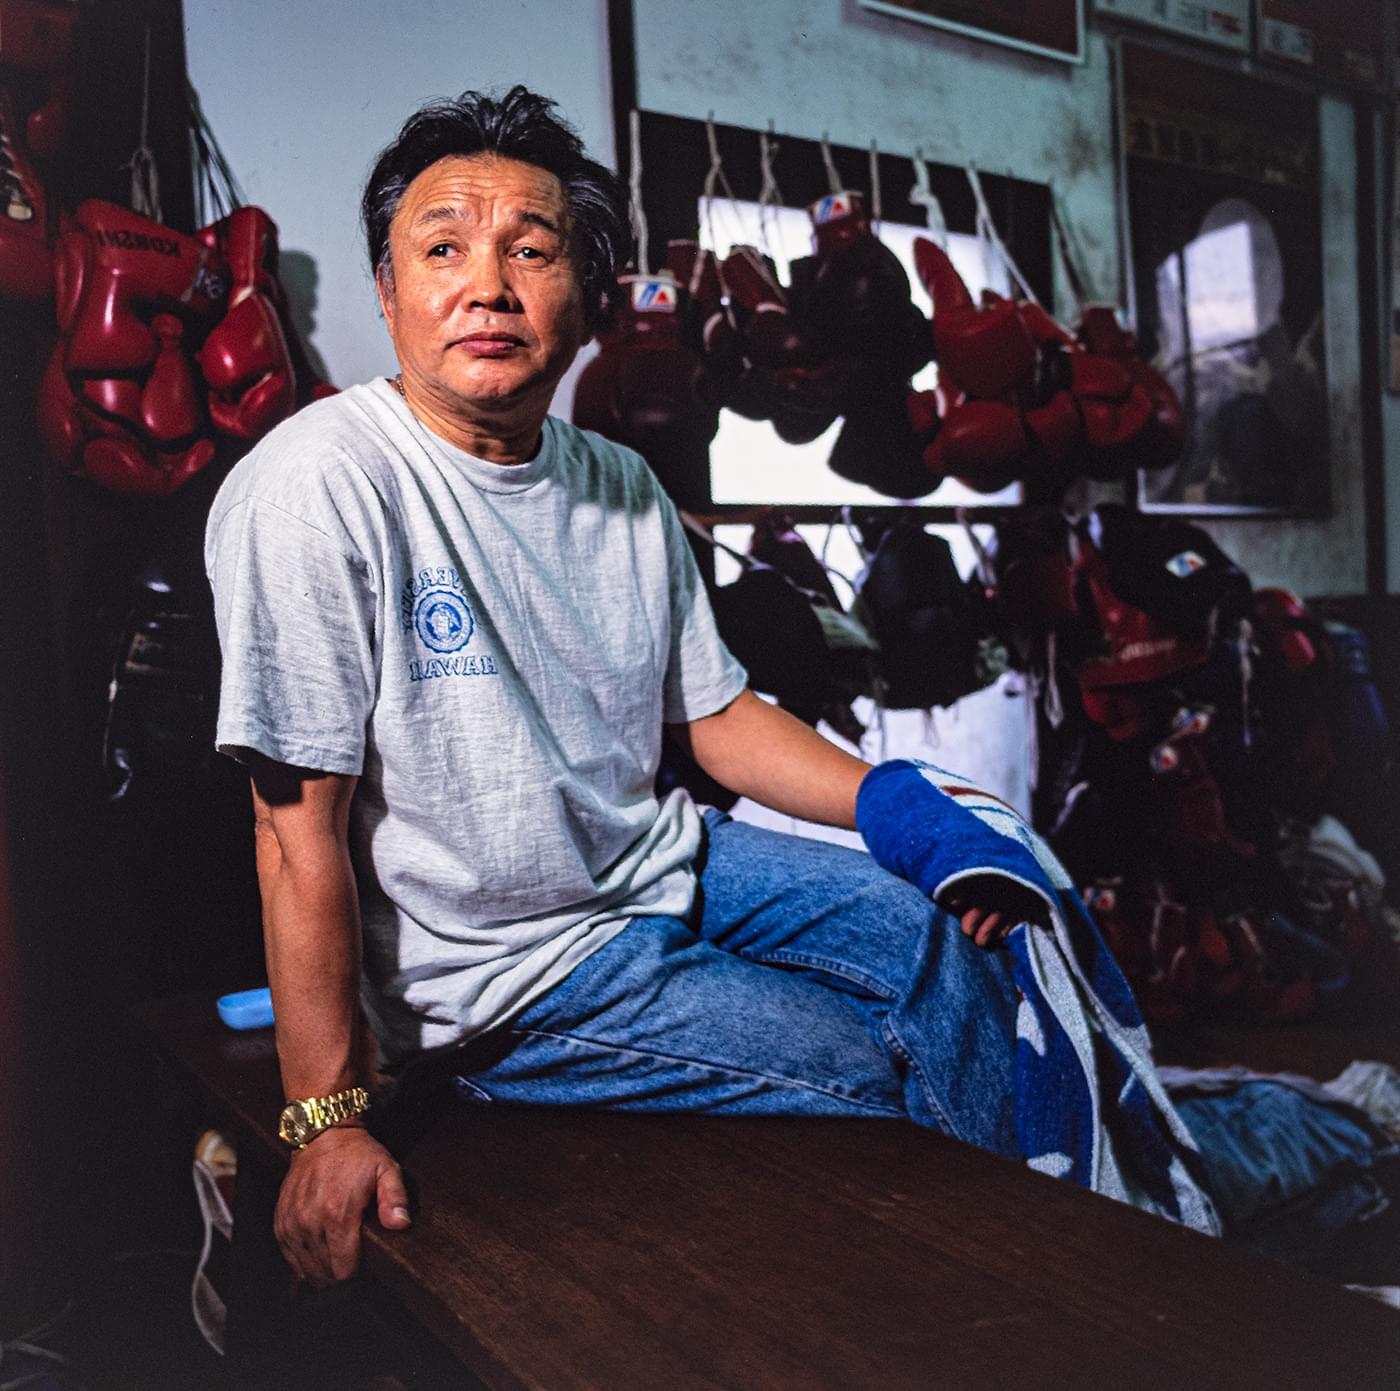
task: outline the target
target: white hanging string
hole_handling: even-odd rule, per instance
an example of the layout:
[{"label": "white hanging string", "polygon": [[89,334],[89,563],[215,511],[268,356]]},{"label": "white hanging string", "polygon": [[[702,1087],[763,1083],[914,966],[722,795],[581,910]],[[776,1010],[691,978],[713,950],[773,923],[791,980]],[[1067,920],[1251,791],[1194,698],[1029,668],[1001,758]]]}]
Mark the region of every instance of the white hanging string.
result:
[{"label": "white hanging string", "polygon": [[247,205],[247,198],[221,149],[203,112],[197,92],[187,79],[185,89],[186,100],[191,122],[190,135],[193,148],[196,174],[195,189],[196,221],[203,227],[223,218],[236,207]]},{"label": "white hanging string", "polygon": [[931,239],[943,250],[947,251],[949,235],[945,217],[939,200],[932,191],[927,166],[924,160],[922,148],[917,148],[912,161],[915,183],[909,195],[910,203],[924,207],[926,223]]},{"label": "white hanging string", "polygon": [[140,141],[127,165],[131,172],[131,189],[130,200],[133,211],[156,222],[163,222],[155,155],[149,144],[149,117],[151,53],[151,31],[148,23],[145,30],[145,43]]},{"label": "white hanging string", "polygon": [[642,200],[642,161],[640,111],[634,108],[629,114],[630,142],[629,210],[636,246],[636,263],[638,271],[644,275],[649,273],[648,230]]},{"label": "white hanging string", "polygon": [[1057,664],[1057,640],[1055,631],[1051,628],[1046,637],[1046,675],[1045,712],[1047,720],[1051,727],[1057,729],[1063,724],[1065,717],[1065,710],[1058,683]]},{"label": "white hanging string", "polygon": [[871,216],[874,232],[878,235],[880,223],[882,219],[882,194],[878,158],[878,148],[876,142],[872,140],[869,149],[869,176],[871,195]]},{"label": "white hanging string", "polygon": [[[827,597],[799,585],[781,570],[762,561],[750,554],[739,550],[718,539],[711,530],[690,513],[680,509],[679,515],[685,527],[715,549],[731,556],[746,570],[771,571],[777,574],[808,602],[816,606],[828,605]],[[837,571],[831,572],[844,579]]]},{"label": "white hanging string", "polygon": [[834,194],[843,191],[843,184],[835,165],[827,133],[823,132],[820,141],[820,147],[829,185],[829,192]]},{"label": "white hanging string", "polygon": [[977,231],[984,244],[993,248],[1001,260],[1015,285],[1030,302],[1038,304],[1038,299],[997,232],[976,167],[970,166],[965,170],[977,207]]},{"label": "white hanging string", "polygon": [[1054,242],[1066,283],[1075,302],[1077,320],[1082,319],[1084,307],[1096,299],[1074,257],[1067,228],[1060,211],[1058,198],[1052,185],[1050,192],[1050,212]]},{"label": "white hanging string", "polygon": [[974,569],[981,584],[990,591],[995,585],[995,572],[992,562],[982,541],[975,533],[969,509],[963,505],[955,508],[955,520],[963,529],[974,553]]},{"label": "white hanging string", "polygon": [[771,257],[775,254],[770,234],[770,225],[776,222],[776,209],[782,205],[781,194],[774,171],[774,165],[780,144],[773,137],[773,123],[770,119],[768,132],[760,134],[760,153],[761,185],[759,197],[759,213],[760,239],[764,249]]},{"label": "white hanging string", "polygon": [[731,203],[737,201],[724,172],[722,160],[719,152],[714,114],[711,110],[706,121],[706,131],[710,157],[710,164],[704,183],[702,193],[705,209],[705,217],[711,245],[717,258],[721,253],[714,225],[714,206],[716,186],[720,187]]}]

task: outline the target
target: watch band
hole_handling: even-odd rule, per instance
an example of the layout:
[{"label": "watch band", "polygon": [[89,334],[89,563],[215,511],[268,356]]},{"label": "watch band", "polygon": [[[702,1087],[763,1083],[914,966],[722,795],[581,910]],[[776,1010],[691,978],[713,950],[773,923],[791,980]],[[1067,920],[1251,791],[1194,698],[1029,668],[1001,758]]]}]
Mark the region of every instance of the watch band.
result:
[{"label": "watch band", "polygon": [[301,1149],[326,1130],[368,1109],[370,1103],[369,1092],[364,1087],[354,1087],[326,1096],[290,1100],[282,1111],[278,1129],[278,1136],[295,1149]]},{"label": "watch band", "polygon": [[326,1097],[310,1099],[303,1103],[310,1113],[311,1124],[317,1130],[325,1129],[361,1113],[368,1108],[369,1098],[367,1090],[361,1087],[355,1087]]}]

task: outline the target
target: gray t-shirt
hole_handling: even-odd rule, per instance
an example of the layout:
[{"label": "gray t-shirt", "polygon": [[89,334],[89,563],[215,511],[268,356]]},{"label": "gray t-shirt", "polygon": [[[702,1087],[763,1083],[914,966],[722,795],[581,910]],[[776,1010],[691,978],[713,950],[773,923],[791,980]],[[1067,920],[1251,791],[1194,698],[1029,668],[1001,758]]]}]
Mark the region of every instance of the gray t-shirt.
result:
[{"label": "gray t-shirt", "polygon": [[701,825],[694,804],[679,790],[659,802],[653,792],[663,722],[686,722],[720,711],[744,688],[744,671],[722,645],[676,512],[639,455],[551,417],[533,460],[509,467],[478,460],[431,434],[383,379],[311,405],[270,434],[230,473],[211,510],[205,549],[224,659],[217,746],[235,756],[252,749],[279,762],[359,777],[350,831],[364,930],[364,1002],[388,1063],[476,1034],[519,1011],[640,914],[683,914],[690,908]]}]

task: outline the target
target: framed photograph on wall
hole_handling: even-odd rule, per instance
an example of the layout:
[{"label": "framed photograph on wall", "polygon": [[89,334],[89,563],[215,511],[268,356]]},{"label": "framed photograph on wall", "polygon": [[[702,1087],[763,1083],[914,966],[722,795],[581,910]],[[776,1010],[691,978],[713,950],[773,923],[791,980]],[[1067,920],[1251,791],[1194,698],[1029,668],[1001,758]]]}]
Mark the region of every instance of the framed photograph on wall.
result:
[{"label": "framed photograph on wall", "polygon": [[1251,50],[1250,12],[1252,0],[1095,0],[1095,9],[1098,14],[1147,26],[1176,36],[1185,37],[1246,54]]},{"label": "framed photograph on wall", "polygon": [[1123,172],[1134,320],[1141,348],[1174,386],[1186,414],[1188,443],[1179,463],[1139,475],[1139,503],[1148,510],[1200,513],[1321,515],[1330,505],[1317,98],[1313,95],[1127,43],[1122,49]]},{"label": "framed photograph on wall", "polygon": [[1084,0],[860,0],[864,8],[915,21],[1047,57],[1078,63],[1084,60]]}]

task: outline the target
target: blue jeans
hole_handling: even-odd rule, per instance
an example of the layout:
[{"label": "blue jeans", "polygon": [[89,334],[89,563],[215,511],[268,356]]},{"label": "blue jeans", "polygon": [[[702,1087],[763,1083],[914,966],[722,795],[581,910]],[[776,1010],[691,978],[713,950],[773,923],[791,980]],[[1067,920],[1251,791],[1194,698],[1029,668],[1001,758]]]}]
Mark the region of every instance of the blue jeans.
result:
[{"label": "blue jeans", "polygon": [[904,1117],[990,1150],[1015,1156],[1012,1068],[1017,999],[1005,952],[978,949],[961,934],[956,920],[859,851],[754,827],[713,811],[706,815],[695,903],[689,918],[639,917],[494,1036],[494,1060],[456,1079],[458,1091],[472,1101],[583,1105],[635,1111]]}]

